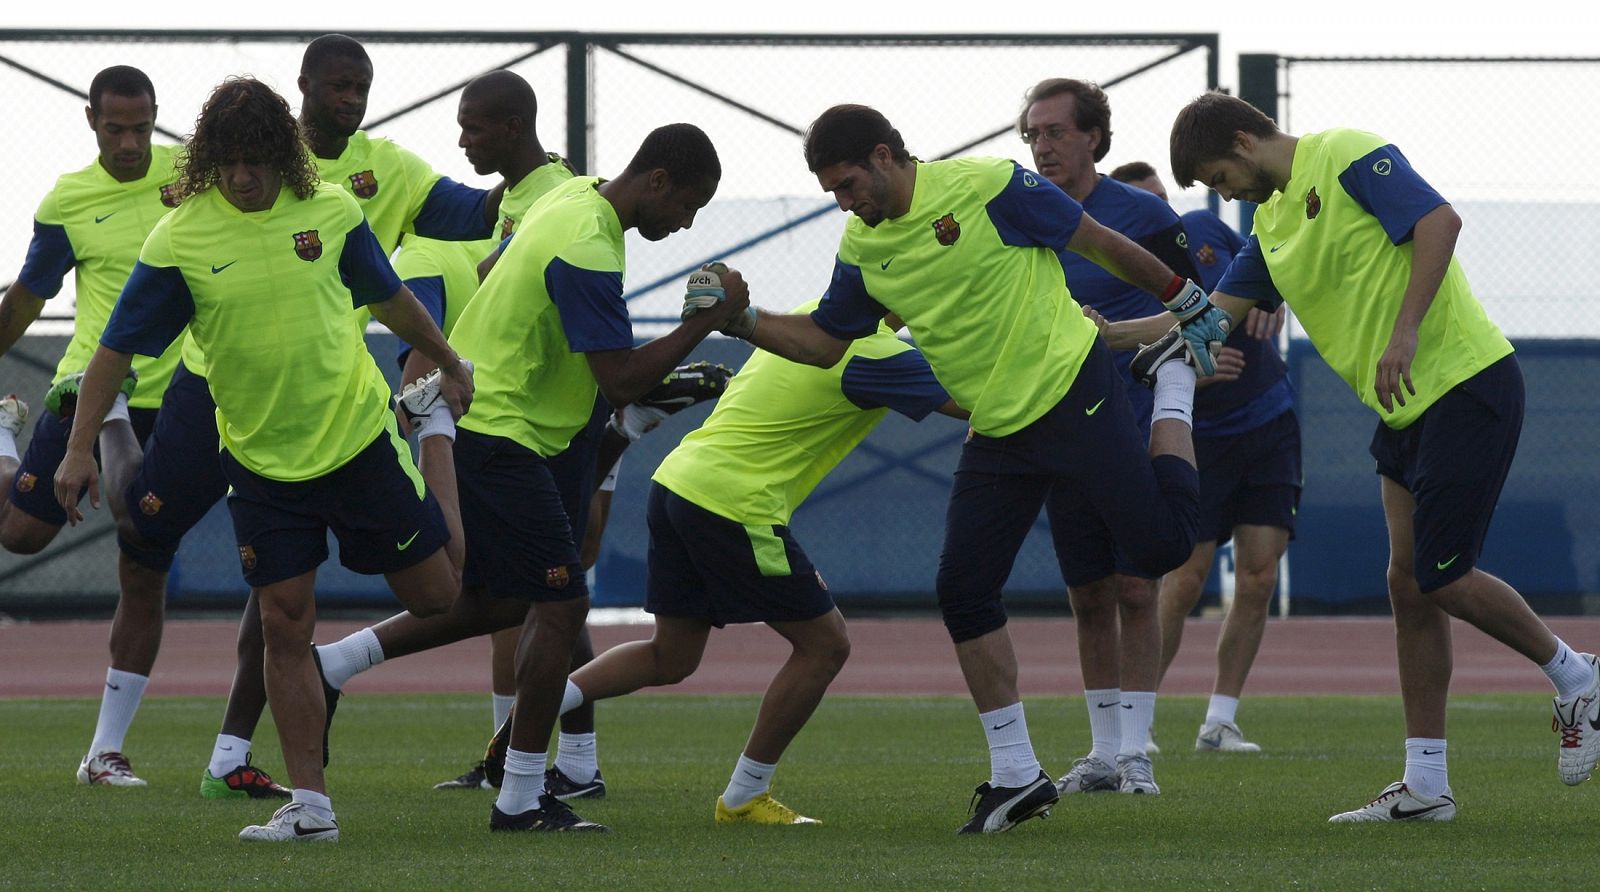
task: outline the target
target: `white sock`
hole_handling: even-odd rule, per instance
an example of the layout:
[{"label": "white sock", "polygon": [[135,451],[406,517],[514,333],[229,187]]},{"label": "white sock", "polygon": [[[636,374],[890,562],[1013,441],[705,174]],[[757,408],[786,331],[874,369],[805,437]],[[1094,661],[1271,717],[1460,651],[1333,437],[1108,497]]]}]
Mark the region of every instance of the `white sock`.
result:
[{"label": "white sock", "polygon": [[1406,738],[1405,743],[1406,758],[1403,782],[1415,794],[1430,797],[1436,797],[1444,793],[1448,786],[1446,755],[1446,741],[1442,739],[1420,738]]},{"label": "white sock", "polygon": [[447,436],[453,443],[456,438],[456,428],[455,419],[448,405],[442,402],[432,410],[428,416],[416,424],[415,431],[418,441],[431,436]]},{"label": "white sock", "polygon": [[539,807],[539,799],[545,790],[544,775],[548,753],[527,753],[508,748],[505,761],[505,775],[495,804],[501,812],[509,816],[515,816]]},{"label": "white sock", "polygon": [[1558,637],[1558,647],[1554,658],[1541,668],[1556,688],[1558,700],[1570,700],[1583,694],[1594,678],[1594,670],[1590,663]]},{"label": "white sock", "polygon": [[250,740],[224,734],[218,734],[208,768],[212,777],[221,778],[235,769],[245,764],[253,746]]},{"label": "white sock", "polygon": [[510,715],[516,700],[516,694],[504,695],[492,692],[493,730],[498,731]]},{"label": "white sock", "polygon": [[775,764],[760,763],[741,754],[725,791],[722,795],[723,805],[729,809],[738,809],[770,789],[772,776],[775,770]]},{"label": "white sock", "polygon": [[292,801],[301,804],[319,816],[331,820],[335,817],[331,805],[331,800],[328,795],[307,789],[301,788],[294,788]]},{"label": "white sock", "polygon": [[1168,361],[1157,369],[1152,418],[1152,423],[1166,419],[1177,419],[1192,427],[1194,394],[1196,378],[1195,370],[1184,362]]},{"label": "white sock", "polygon": [[1085,690],[1092,741],[1090,757],[1112,765],[1121,745],[1121,712],[1120,705],[1122,697],[1120,688]]},{"label": "white sock", "polygon": [[9,458],[15,460],[20,460],[20,458],[14,434],[7,428],[0,427],[0,458]]},{"label": "white sock", "polygon": [[571,734],[563,732],[558,735],[558,749],[555,767],[561,771],[571,780],[579,784],[591,782],[598,773],[596,736],[594,732]]},{"label": "white sock", "polygon": [[1204,723],[1206,725],[1212,725],[1220,722],[1235,723],[1239,699],[1216,694],[1212,694],[1210,698]]},{"label": "white sock", "polygon": [[341,690],[344,684],[352,677],[383,662],[384,656],[381,646],[374,632],[369,626],[329,645],[321,645],[316,648],[322,666],[323,674],[331,686]]},{"label": "white sock", "polygon": [[621,432],[631,441],[635,441],[658,426],[668,416],[665,411],[651,407],[631,404],[621,410],[622,417]]},{"label": "white sock", "polygon": [[95,733],[90,750],[91,755],[107,752],[122,752],[126,734],[134,718],[149,680],[148,677],[109,668]]},{"label": "white sock", "polygon": [[557,716],[564,715],[583,704],[585,694],[568,678]]},{"label": "white sock", "polygon": [[103,419],[102,426],[112,421],[118,420],[131,422],[127,395],[119,391],[115,398],[113,405],[108,411]]},{"label": "white sock", "polygon": [[991,763],[991,785],[997,787],[1020,787],[1037,780],[1041,767],[1032,747],[1027,728],[1023,705],[1019,702],[1014,704],[980,715],[989,746]]},{"label": "white sock", "polygon": [[1155,710],[1156,692],[1124,691],[1122,693],[1121,718],[1121,745],[1118,751],[1118,756],[1145,756],[1145,743],[1149,736]]}]

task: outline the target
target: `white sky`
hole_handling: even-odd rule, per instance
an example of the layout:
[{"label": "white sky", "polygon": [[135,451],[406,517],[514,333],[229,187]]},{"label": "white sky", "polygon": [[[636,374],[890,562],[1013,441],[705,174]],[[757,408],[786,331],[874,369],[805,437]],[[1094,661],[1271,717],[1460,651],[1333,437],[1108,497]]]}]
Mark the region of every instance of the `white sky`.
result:
[{"label": "white sky", "polygon": [[765,0],[580,0],[576,2],[480,4],[495,11],[480,21],[465,21],[458,7],[419,0],[410,3],[357,1],[338,4],[226,3],[173,0],[155,3],[120,0],[76,0],[70,3],[7,2],[6,28],[160,28],[253,29],[303,27],[330,30],[443,30],[455,27],[489,30],[702,31],[752,31],[910,33],[961,31],[1014,32],[1045,30],[1056,32],[1217,32],[1222,36],[1222,82],[1234,83],[1236,53],[1268,51],[1330,55],[1592,55],[1600,53],[1600,14],[1573,0],[1533,0],[1490,2],[1428,2],[1298,3],[1293,0],[1242,0],[1214,3],[1148,0],[1138,3],[1017,4],[1009,16],[982,2],[939,0],[921,4],[840,0],[782,3]]}]

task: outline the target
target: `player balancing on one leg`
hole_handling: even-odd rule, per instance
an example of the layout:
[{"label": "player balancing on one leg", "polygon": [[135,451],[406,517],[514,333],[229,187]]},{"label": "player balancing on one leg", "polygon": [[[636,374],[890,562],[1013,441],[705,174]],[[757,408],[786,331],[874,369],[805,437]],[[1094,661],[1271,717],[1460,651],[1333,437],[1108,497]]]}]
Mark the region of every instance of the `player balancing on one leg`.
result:
[{"label": "player balancing on one leg", "polygon": [[[151,144],[157,111],[154,87],[142,70],[114,65],[97,73],[91,82],[86,116],[99,146],[99,158],[84,169],[63,175],[39,206],[26,262],[0,303],[0,354],[5,354],[60,289],[68,271],[74,274],[76,293],[73,336],[58,365],[26,455],[18,462],[15,439],[27,414],[27,405],[15,397],[0,401],[0,544],[16,553],[35,554],[51,542],[67,519],[48,482],[53,478],[72,425],[80,379],[150,229],[177,204],[174,163],[179,147]],[[121,592],[109,639],[110,661],[93,739],[76,772],[81,783],[116,786],[144,786],[123,754],[124,741],[143,694],[161,642],[165,602],[165,574],[145,565],[119,534],[118,577]],[[180,353],[176,345],[157,358],[138,357],[120,395],[105,418],[97,447],[108,488],[119,494],[139,468],[143,446],[151,442],[159,408],[173,396],[168,385]],[[251,774],[256,789],[288,793],[264,775]],[[120,529],[126,524],[127,503],[114,497],[111,504]]]},{"label": "player balancing on one leg", "polygon": [[1200,182],[1225,198],[1258,202],[1252,235],[1216,288],[1213,302],[1238,320],[1256,302],[1288,303],[1322,356],[1380,418],[1372,443],[1390,541],[1389,581],[1407,732],[1404,776],[1360,808],[1332,816],[1331,821],[1451,820],[1458,810],[1446,770],[1445,717],[1451,664],[1450,617],[1464,619],[1541,667],[1556,689],[1553,725],[1559,735],[1558,770],[1564,783],[1577,785],[1591,776],[1600,753],[1600,674],[1594,656],[1575,652],[1547,628],[1515,589],[1478,567],[1479,553],[1517,444],[1524,404],[1523,382],[1511,345],[1488,318],[1453,253],[1462,220],[1392,144],[1371,133],[1339,128],[1293,138],[1253,106],[1222,93],[1209,93],[1185,106],[1172,126],[1171,145],[1173,175],[1182,186]]},{"label": "player balancing on one leg", "polygon": [[[1259,752],[1261,746],[1245,738],[1236,721],[1242,691],[1263,636],[1277,580],[1277,568],[1293,533],[1302,480],[1300,431],[1286,366],[1273,341],[1281,330],[1285,307],[1272,314],[1252,307],[1245,324],[1230,334],[1225,349],[1238,351],[1242,369],[1234,380],[1215,382],[1196,391],[1195,446],[1201,485],[1200,541],[1187,562],[1161,579],[1160,597],[1163,679],[1182,641],[1185,621],[1200,599],[1219,545],[1233,540],[1235,591],[1217,642],[1215,684],[1194,743],[1196,752]],[[1181,217],[1202,286],[1212,291],[1244,242],[1243,238],[1211,211],[1200,208]],[[1110,176],[1166,199],[1166,191],[1155,169],[1145,162],[1131,162],[1111,171]]]},{"label": "player balancing on one leg", "polygon": [[245,580],[257,591],[265,649],[264,677],[294,795],[267,823],[240,831],[246,841],[335,841],[340,834],[324,779],[318,743],[325,710],[310,643],[315,617],[314,583],[330,528],[340,540],[341,563],[362,573],[383,573],[400,602],[421,615],[443,611],[460,592],[460,576],[443,547],[449,535],[438,505],[426,490],[395,427],[385,383],[351,319],[351,308],[366,305],[380,321],[433,358],[444,370],[444,398],[454,411],[464,411],[473,391],[470,374],[417,301],[396,277],[353,197],[317,179],[285,100],[257,80],[239,77],[220,84],[204,104],[186,148],[180,188],[187,200],[151,232],[83,380],[79,415],[55,481],[57,498],[75,522],[77,494],[87,487],[98,506],[97,471],[90,452],[95,430],[135,352],[159,356],[193,319],[191,337],[212,367],[208,385],[215,400],[231,509]]},{"label": "player balancing on one leg", "polygon": [[[853,339],[869,335],[890,311],[906,322],[942,384],[971,415],[972,431],[956,473],[937,583],[940,607],[989,743],[991,775],[976,791],[972,816],[961,832],[999,832],[1048,811],[1060,795],[1034,753],[1017,687],[1017,663],[1008,632],[1001,590],[1017,551],[1053,487],[1070,487],[1079,497],[1057,515],[1105,533],[1094,544],[1100,578],[1114,573],[1116,548],[1123,548],[1141,571],[1157,575],[1179,565],[1192,549],[1198,488],[1189,431],[1195,374],[1177,334],[1171,332],[1144,357],[1139,377],[1157,390],[1148,454],[1108,350],[1071,298],[1056,251],[1073,250],[1164,298],[1192,324],[1207,327],[1219,347],[1225,332],[1203,293],[1125,237],[1097,223],[1059,188],[1008,160],[971,158],[925,163],[911,159],[899,134],[879,112],[862,106],[836,106],[819,117],[807,131],[804,154],[820,185],[854,216],[846,227],[828,294],[810,315],[753,314],[734,330],[765,350],[824,368],[835,365]],[[1193,356],[1207,373],[1214,368],[1209,351]]]}]

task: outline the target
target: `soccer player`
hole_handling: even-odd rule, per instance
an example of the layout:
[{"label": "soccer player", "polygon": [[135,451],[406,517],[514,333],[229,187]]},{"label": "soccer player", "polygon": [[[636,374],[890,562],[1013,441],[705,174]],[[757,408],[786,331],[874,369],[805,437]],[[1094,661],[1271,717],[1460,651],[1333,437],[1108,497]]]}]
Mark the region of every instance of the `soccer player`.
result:
[{"label": "soccer player", "polygon": [[[504,184],[487,191],[468,187],[440,175],[423,160],[390,141],[360,131],[372,78],[372,64],[360,42],[336,33],[317,38],[306,45],[298,83],[303,98],[298,126],[321,179],[342,186],[359,204],[385,256],[392,254],[402,233],[454,241],[482,241],[494,235]],[[128,511],[135,527],[130,538],[164,574],[182,537],[222,495],[227,485],[218,470],[207,467],[204,456],[218,454],[205,388],[206,358],[193,342],[185,347],[180,378],[186,398],[184,413],[159,422],[156,438],[162,450],[152,449],[128,496],[133,503],[163,506],[155,516]],[[248,765],[254,731],[267,701],[261,673],[263,647],[256,592],[251,592],[240,627],[237,666],[225,713],[199,788],[202,798],[227,798],[263,794],[256,786],[236,782]],[[359,307],[350,320],[358,332],[364,330],[368,310]],[[181,478],[191,496],[172,496],[173,481]],[[460,549],[459,535],[447,547]],[[439,486],[436,493],[451,493],[449,486]],[[456,515],[446,503],[445,517]]]},{"label": "soccer player", "polygon": [[[699,341],[749,304],[743,281],[733,276],[724,306],[636,349],[622,293],[625,231],[633,229],[652,242],[688,227],[715,192],[722,169],[706,134],[690,124],[672,124],[652,130],[622,174],[611,180],[580,176],[556,188],[535,206],[453,328],[451,341],[479,364],[475,411],[454,431],[453,453],[468,551],[463,594],[446,614],[429,619],[400,616],[323,649],[325,678],[334,685],[382,659],[521,624],[515,703],[503,784],[490,816],[490,830],[597,831],[605,827],[581,819],[546,788],[546,754],[576,640],[587,613],[588,591],[554,463],[592,423],[597,393],[612,405],[628,405],[657,385]],[[436,413],[429,422],[454,425]]]},{"label": "soccer player", "polygon": [[[646,609],[657,617],[652,639],[613,647],[569,677],[562,709],[686,679],[698,666],[711,630],[731,623],[764,622],[791,644],[791,654],[770,683],[749,738],[713,813],[715,822],[796,825],[819,823],[772,798],[769,791],[777,761],[810,716],[848,656],[850,647],[844,622],[819,574],[789,530],[790,517],[818,482],[872,430],[891,408],[919,421],[935,410],[963,418],[918,352],[893,334],[894,320],[850,344],[841,361],[827,370],[798,364],[758,350],[741,371],[704,425],[687,436],[656,470],[649,500],[650,547]],[[795,312],[815,309],[813,300]]]},{"label": "soccer player", "polygon": [[1391,550],[1388,573],[1407,732],[1404,777],[1361,808],[1334,815],[1331,821],[1451,820],[1458,810],[1446,771],[1445,716],[1451,664],[1450,616],[1467,621],[1541,667],[1556,689],[1553,726],[1560,736],[1558,770],[1565,784],[1579,784],[1592,774],[1600,749],[1600,673],[1593,655],[1577,653],[1548,629],[1515,589],[1478,567],[1479,553],[1517,444],[1524,405],[1523,381],[1511,345],[1484,312],[1453,253],[1462,220],[1391,142],[1371,133],[1339,128],[1294,138],[1245,101],[1210,92],[1184,107],[1170,135],[1173,173],[1180,186],[1200,182],[1225,198],[1258,202],[1252,233],[1214,292],[1215,306],[1240,319],[1254,302],[1289,303],[1318,352],[1380,418],[1370,447],[1377,464]]},{"label": "soccer player", "polygon": [[[1161,650],[1156,577],[1140,572],[1119,548],[1115,574],[1101,575],[1094,552],[1078,549],[1070,519],[1056,520],[1053,498],[1045,504],[1073,613],[1093,747],[1057,783],[1062,793],[1113,791],[1152,795],[1160,793],[1146,749],[1154,716]],[[1028,89],[1017,124],[1021,139],[1030,147],[1035,169],[1079,204],[1102,225],[1119,232],[1189,280],[1197,278],[1178,216],[1166,203],[1149,194],[1101,175],[1094,167],[1112,148],[1111,109],[1105,93],[1093,83],[1067,78],[1048,78]],[[1158,297],[1073,252],[1061,251],[1061,263],[1074,298],[1109,321],[1146,317],[1163,311]],[[1130,368],[1135,350],[1120,350],[1112,354],[1143,436],[1148,437],[1153,394],[1135,383]]]},{"label": "soccer player", "polygon": [[[1195,374],[1171,332],[1134,364],[1156,390],[1149,455],[1107,349],[1068,291],[1058,252],[1071,249],[1169,301],[1197,325],[1216,325],[1203,293],[1132,241],[1098,223],[1057,186],[1006,159],[966,158],[928,163],[912,160],[897,130],[875,109],[847,104],[826,110],[808,129],[804,145],[807,164],[842,209],[850,212],[828,293],[811,314],[744,313],[727,330],[783,357],[827,368],[839,361],[853,339],[870,335],[890,312],[905,321],[942,384],[971,415],[972,430],[955,476],[937,585],[941,611],[990,744],[991,778],[976,789],[974,813],[961,832],[999,832],[1048,811],[1060,794],[1034,754],[1017,688],[1017,667],[1001,592],[1016,552],[1046,499],[1054,493],[1059,520],[1097,556],[1099,576],[1112,575],[1114,542],[1140,570],[1156,576],[1178,565],[1192,549],[1197,495],[1189,428]],[[1209,352],[1191,357],[1208,372],[1213,368]]]},{"label": "soccer player", "polygon": [[[1260,645],[1277,579],[1277,568],[1293,532],[1302,479],[1299,424],[1293,409],[1294,393],[1282,358],[1271,340],[1284,311],[1281,305],[1277,313],[1265,314],[1253,307],[1246,324],[1230,335],[1225,346],[1240,351],[1243,367],[1238,378],[1197,389],[1195,409],[1195,446],[1201,484],[1200,540],[1187,562],[1162,578],[1160,593],[1162,678],[1181,644],[1185,620],[1198,602],[1219,545],[1233,539],[1236,590],[1218,640],[1216,680],[1194,748],[1199,752],[1259,752],[1260,745],[1245,739],[1236,721],[1239,698]],[[1212,291],[1245,241],[1210,210],[1198,209],[1181,216],[1202,286]],[[1118,166],[1109,176],[1167,199],[1160,177],[1150,165],[1141,161]]]},{"label": "soccer player", "polygon": [[411,293],[400,284],[355,200],[337,186],[319,182],[285,101],[264,84],[249,78],[230,78],[217,87],[203,107],[186,147],[179,190],[185,202],[152,230],[84,377],[79,399],[82,410],[56,477],[56,495],[74,521],[77,492],[88,487],[97,506],[92,421],[105,411],[135,352],[159,356],[192,320],[190,336],[209,361],[229,497],[244,575],[257,594],[265,651],[264,675],[294,795],[265,825],[246,826],[239,838],[249,841],[337,841],[339,832],[316,751],[324,707],[310,646],[315,617],[315,569],[327,556],[328,529],[340,539],[342,563],[360,572],[384,574],[402,605],[423,615],[443,611],[459,591],[459,576],[443,547],[449,535],[438,505],[424,487],[394,426],[386,384],[349,316],[353,306],[368,306],[378,319],[440,364],[443,399],[462,412],[473,394],[470,374]]},{"label": "soccer player", "polygon": [[[10,348],[59,290],[68,271],[74,272],[77,293],[73,336],[57,367],[47,404],[56,408],[40,413],[28,451],[19,464],[14,439],[28,410],[23,402],[0,403],[0,474],[8,483],[0,497],[0,544],[15,553],[35,554],[51,542],[67,519],[49,485],[66,446],[73,416],[60,414],[75,403],[78,378],[92,355],[121,288],[136,264],[141,244],[157,222],[176,205],[174,158],[178,147],[151,143],[157,110],[154,87],[142,70],[114,65],[97,73],[91,82],[86,116],[99,146],[99,157],[89,166],[61,177],[36,212],[33,239],[22,271],[0,301],[0,355]],[[160,644],[165,602],[164,583],[123,552],[118,559],[119,583],[130,596],[119,601],[110,636],[110,663],[94,738],[76,773],[80,783],[143,787],[123,753],[125,736],[140,702]],[[137,468],[179,357],[176,345],[155,358],[139,357],[133,364],[138,383],[112,406],[99,437],[99,451],[108,485],[120,491]],[[123,503],[114,501],[115,515],[123,516]]]}]

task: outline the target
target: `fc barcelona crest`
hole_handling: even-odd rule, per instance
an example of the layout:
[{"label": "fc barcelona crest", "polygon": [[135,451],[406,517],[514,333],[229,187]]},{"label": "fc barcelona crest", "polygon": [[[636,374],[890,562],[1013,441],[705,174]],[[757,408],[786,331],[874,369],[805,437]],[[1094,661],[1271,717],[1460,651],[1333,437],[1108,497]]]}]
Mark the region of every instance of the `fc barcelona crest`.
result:
[{"label": "fc barcelona crest", "polygon": [[352,174],[348,177],[354,195],[363,199],[369,199],[375,196],[379,190],[379,184],[373,171],[368,170]]},{"label": "fc barcelona crest", "polygon": [[140,500],[139,505],[142,513],[148,516],[153,516],[157,514],[163,506],[163,501],[152,492],[147,492]]},{"label": "fc barcelona crest", "polygon": [[1307,219],[1315,219],[1320,212],[1321,206],[1320,198],[1313,187],[1306,196],[1306,215]]},{"label": "fc barcelona crest", "polygon": [[1204,266],[1212,266],[1216,264],[1218,259],[1214,249],[1208,244],[1204,244],[1194,254],[1195,258]]},{"label": "fc barcelona crest", "polygon": [[552,568],[547,568],[545,586],[550,589],[559,590],[566,588],[570,581],[569,571],[565,565]]},{"label": "fc barcelona crest", "polygon": [[242,568],[247,571],[253,570],[257,565],[257,557],[252,546],[246,545],[238,547]]},{"label": "fc barcelona crest", "polygon": [[163,205],[169,208],[174,208],[178,206],[179,202],[176,189],[177,183],[163,185],[159,187],[160,199]]},{"label": "fc barcelona crest", "polygon": [[952,213],[948,213],[931,224],[938,241],[943,246],[951,246],[959,239],[961,232],[960,225],[955,219]]},{"label": "fc barcelona crest", "polygon": [[503,240],[510,237],[514,231],[515,222],[512,217],[507,216],[503,218],[499,238]]},{"label": "fc barcelona crest", "polygon": [[322,256],[323,249],[318,230],[310,230],[293,234],[296,254],[303,260],[310,262],[315,261]]},{"label": "fc barcelona crest", "polygon": [[18,476],[15,484],[18,492],[23,493],[31,492],[35,487],[37,480],[36,474],[28,472],[24,472]]}]

